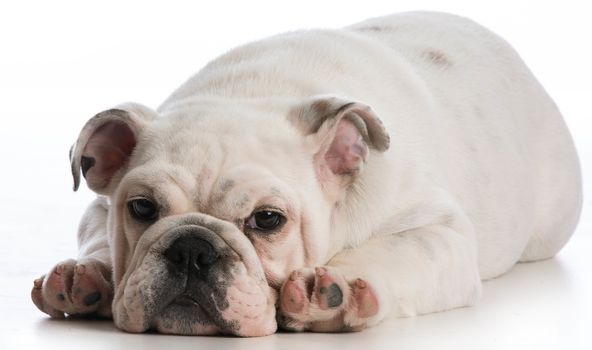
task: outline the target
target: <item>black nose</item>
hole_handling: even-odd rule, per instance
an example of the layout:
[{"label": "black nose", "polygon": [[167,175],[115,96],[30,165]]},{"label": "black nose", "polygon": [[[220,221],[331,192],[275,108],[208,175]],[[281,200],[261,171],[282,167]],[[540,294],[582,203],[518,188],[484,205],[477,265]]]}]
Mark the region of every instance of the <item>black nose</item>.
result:
[{"label": "black nose", "polygon": [[168,249],[165,250],[163,254],[166,259],[177,272],[186,274],[193,273],[205,273],[211,265],[213,265],[219,258],[211,244],[205,240],[192,235],[184,235],[175,240]]}]

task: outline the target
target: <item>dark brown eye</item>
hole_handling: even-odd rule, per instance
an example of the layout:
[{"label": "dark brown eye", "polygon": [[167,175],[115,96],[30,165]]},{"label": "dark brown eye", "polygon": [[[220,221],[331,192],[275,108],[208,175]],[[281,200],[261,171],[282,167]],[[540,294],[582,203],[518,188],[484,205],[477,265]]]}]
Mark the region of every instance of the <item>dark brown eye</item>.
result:
[{"label": "dark brown eye", "polygon": [[131,216],[135,219],[139,221],[148,222],[152,222],[157,218],[158,214],[158,209],[156,205],[150,200],[145,198],[136,198],[128,201],[127,206]]},{"label": "dark brown eye", "polygon": [[253,213],[250,217],[245,220],[245,226],[251,229],[266,232],[275,230],[282,226],[286,220],[284,216],[278,212],[269,210],[261,210]]}]

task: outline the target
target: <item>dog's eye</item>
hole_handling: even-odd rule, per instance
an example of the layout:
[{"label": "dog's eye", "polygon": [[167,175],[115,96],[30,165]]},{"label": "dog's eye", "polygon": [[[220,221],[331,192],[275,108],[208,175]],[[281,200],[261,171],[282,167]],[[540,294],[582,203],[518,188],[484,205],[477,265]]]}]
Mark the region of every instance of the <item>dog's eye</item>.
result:
[{"label": "dog's eye", "polygon": [[275,211],[269,210],[263,210],[259,211],[253,212],[250,217],[245,220],[245,226],[250,229],[266,232],[267,231],[272,231],[277,229],[284,224],[286,220],[284,216],[280,213]]},{"label": "dog's eye", "polygon": [[155,220],[158,215],[158,211],[157,207],[151,200],[144,198],[136,198],[128,201],[127,205],[131,216],[137,220],[146,222],[150,222]]}]

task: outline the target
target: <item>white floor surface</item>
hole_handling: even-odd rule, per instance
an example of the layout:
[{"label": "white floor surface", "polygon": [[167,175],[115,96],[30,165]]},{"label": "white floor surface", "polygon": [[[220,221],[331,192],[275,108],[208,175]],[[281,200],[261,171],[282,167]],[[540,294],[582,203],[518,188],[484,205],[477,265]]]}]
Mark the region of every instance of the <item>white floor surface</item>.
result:
[{"label": "white floor surface", "polygon": [[187,337],[150,334],[138,335],[125,333],[114,328],[111,321],[81,320],[52,320],[37,310],[29,298],[33,278],[49,267],[44,261],[31,259],[24,246],[33,245],[32,251],[40,248],[59,249],[56,242],[49,238],[32,240],[24,232],[14,233],[9,241],[18,243],[12,247],[3,246],[0,261],[0,272],[3,277],[0,283],[0,349],[127,349],[259,349],[349,349],[557,349],[592,349],[591,331],[592,319],[592,283],[590,276],[592,236],[580,232],[556,258],[541,262],[517,265],[508,275],[485,283],[483,299],[477,306],[411,318],[388,320],[377,327],[365,330],[361,333],[341,334],[279,333],[268,337],[247,339],[228,337]]},{"label": "white floor surface", "polygon": [[[473,4],[464,14],[485,21],[515,44],[560,106],[577,143],[584,173],[586,191],[583,216],[576,234],[556,258],[542,262],[517,265],[509,274],[485,283],[482,301],[475,307],[404,319],[389,320],[374,328],[351,334],[280,333],[263,338],[243,339],[232,337],[189,337],[127,334],[114,328],[110,320],[51,320],[33,305],[29,295],[34,279],[45,273],[58,261],[76,256],[76,227],[86,205],[94,197],[84,186],[77,194],[72,193],[67,152],[86,119],[98,112],[126,100],[142,102],[153,107],[194,71],[227,48],[257,36],[269,35],[286,29],[282,21],[290,20],[288,28],[344,23],[369,17],[369,13],[401,10],[399,2],[384,1],[385,10],[365,11],[366,1],[349,9],[351,15],[345,20],[346,6],[325,7],[325,12],[315,10],[322,4],[317,2],[297,18],[289,11],[282,17],[284,2],[275,2],[276,12],[253,10],[253,17],[222,3],[218,12],[213,13],[214,1],[202,12],[202,3],[194,2],[192,10],[179,10],[166,3],[167,17],[155,8],[151,18],[138,11],[148,6],[146,1],[133,6],[117,0],[111,10],[101,2],[94,5],[78,2],[56,8],[53,1],[31,5],[27,2],[5,2],[21,4],[16,15],[14,9],[0,10],[1,45],[0,84],[1,109],[0,114],[0,350],[137,349],[307,349],[357,349],[522,349],[592,349],[592,162],[590,62],[588,19],[589,11],[578,10],[561,2],[564,10],[553,10],[546,15],[525,2],[519,7],[514,0],[502,9],[497,2],[489,7],[469,0],[447,10],[454,12]],[[414,1],[406,1],[408,8],[422,8]],[[215,25],[228,15],[236,15],[223,24]],[[445,9],[441,7],[424,5],[427,9]],[[216,35],[216,28],[227,28]],[[243,4],[251,10],[251,2]],[[270,20],[276,17],[275,28]],[[317,20],[305,22],[311,16]]]}]

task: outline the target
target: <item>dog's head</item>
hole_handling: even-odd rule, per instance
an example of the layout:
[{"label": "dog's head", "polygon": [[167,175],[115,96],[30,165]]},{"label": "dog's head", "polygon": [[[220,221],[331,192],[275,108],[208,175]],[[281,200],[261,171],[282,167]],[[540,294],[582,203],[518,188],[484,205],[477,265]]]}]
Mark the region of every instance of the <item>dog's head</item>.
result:
[{"label": "dog's head", "polygon": [[366,105],[333,97],[318,96],[298,103],[282,101],[259,104],[223,101],[212,99],[174,107],[160,113],[136,104],[129,104],[97,114],[85,125],[70,154],[75,190],[79,185],[81,171],[90,189],[110,198],[109,237],[113,258],[115,295],[113,306],[114,319],[117,326],[132,333],[154,329],[163,333],[186,334],[207,334],[222,333],[249,336],[265,335],[275,332],[277,291],[292,270],[325,263],[332,251],[331,222],[333,209],[342,200],[370,153],[388,149],[389,139],[379,120]]}]

